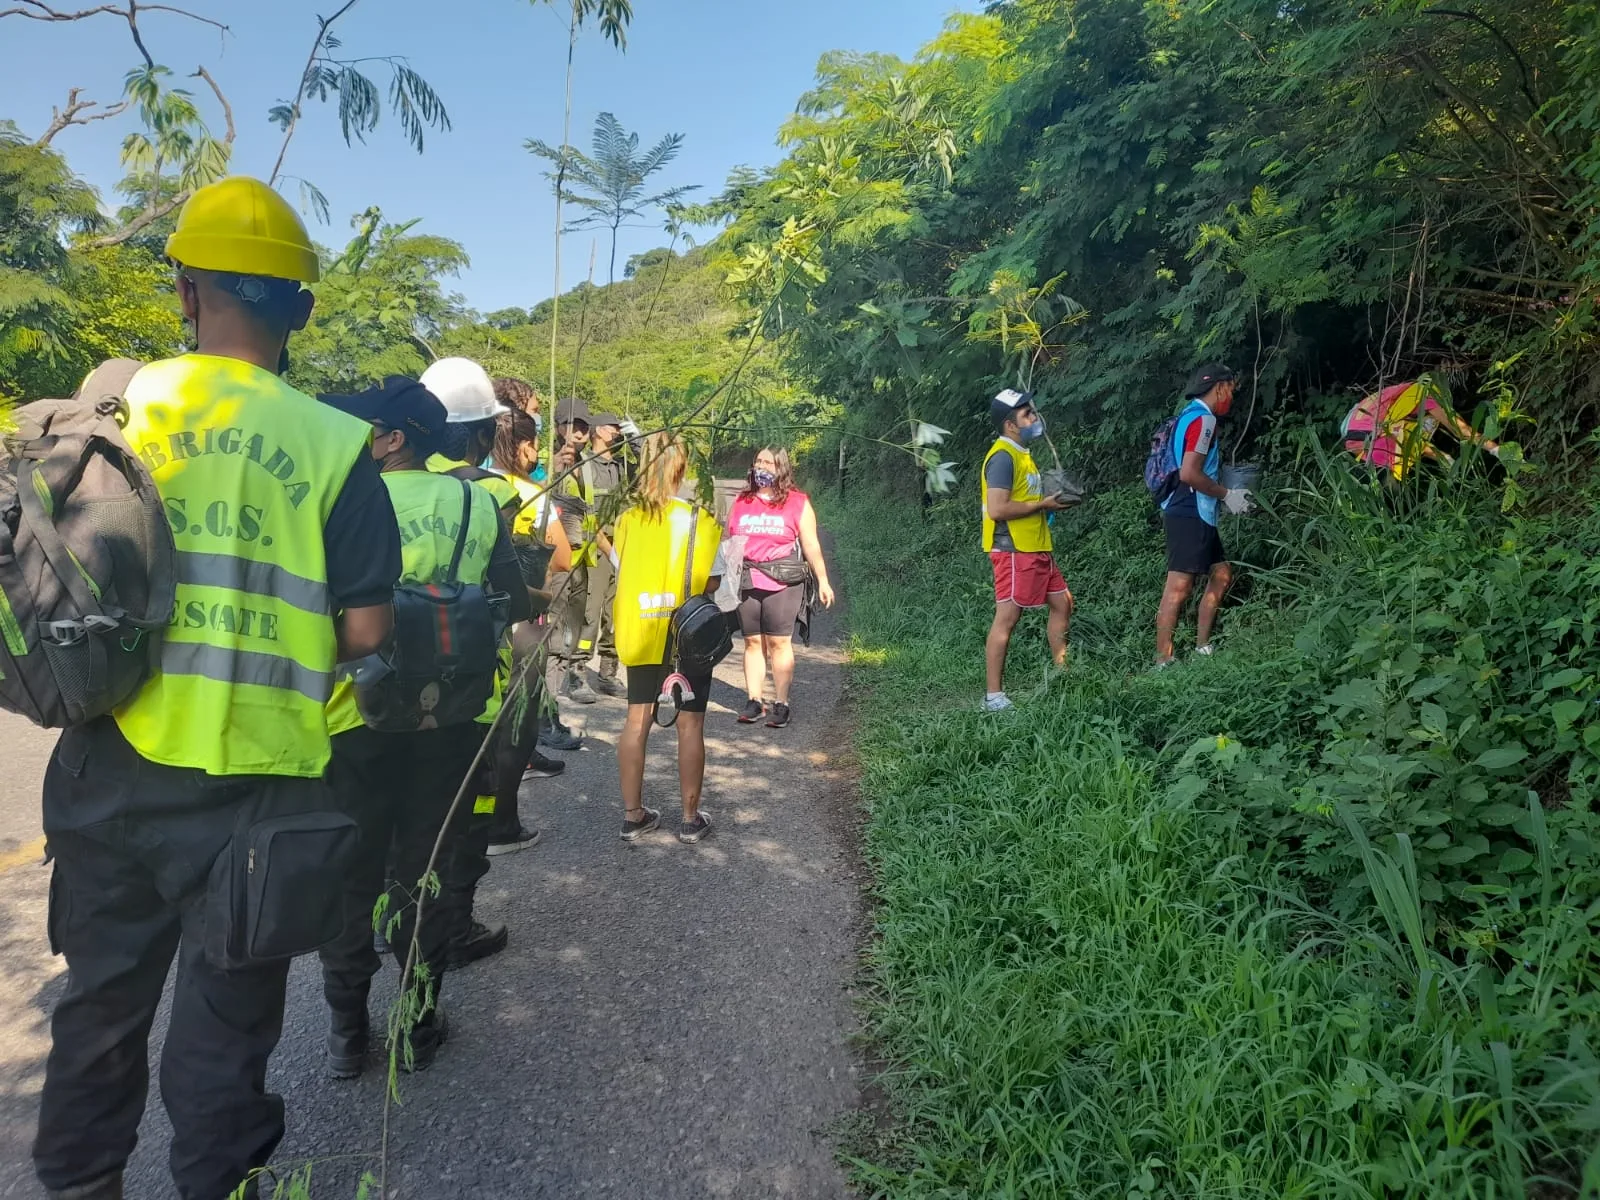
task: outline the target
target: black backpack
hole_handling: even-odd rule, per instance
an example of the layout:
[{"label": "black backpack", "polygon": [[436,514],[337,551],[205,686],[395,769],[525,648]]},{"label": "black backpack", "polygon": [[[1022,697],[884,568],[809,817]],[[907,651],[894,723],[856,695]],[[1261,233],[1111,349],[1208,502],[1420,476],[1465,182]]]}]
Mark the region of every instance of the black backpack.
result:
[{"label": "black backpack", "polygon": [[678,671],[686,676],[703,676],[709,674],[734,649],[728,619],[712,598],[702,593],[692,594],[695,547],[700,512],[691,506],[691,524],[688,542],[683,592],[686,598],[670,616],[666,663],[675,664]]},{"label": "black backpack", "polygon": [[470,723],[482,714],[492,694],[500,644],[509,622],[509,597],[475,584],[462,584],[457,577],[468,537],[473,496],[471,483],[461,480],[463,503],[461,521],[444,584],[402,583],[394,592],[394,632],[389,649],[356,663],[354,678],[358,709],[367,727],[384,732],[412,732]]},{"label": "black backpack", "polygon": [[125,440],[126,388],[143,363],[116,358],[95,369],[71,400],[40,400],[16,411],[17,431],[7,437],[0,458],[0,706],[44,727],[65,728],[102,716],[131,698],[148,676],[175,604],[175,543],[151,474]]}]

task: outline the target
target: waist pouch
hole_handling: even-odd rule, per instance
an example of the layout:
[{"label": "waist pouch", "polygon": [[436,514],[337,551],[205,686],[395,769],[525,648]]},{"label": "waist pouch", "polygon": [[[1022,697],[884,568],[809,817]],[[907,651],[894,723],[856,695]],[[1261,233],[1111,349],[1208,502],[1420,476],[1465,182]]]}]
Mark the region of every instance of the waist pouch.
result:
[{"label": "waist pouch", "polygon": [[240,814],[231,840],[214,862],[207,883],[205,954],[212,965],[224,970],[237,970],[313,952],[335,939],[345,926],[344,879],[359,842],[359,827],[352,817],[332,810],[264,815],[259,805],[248,805]]},{"label": "waist pouch", "polygon": [[785,556],[767,562],[745,561],[741,585],[746,591],[752,588],[750,571],[755,568],[777,583],[787,586],[804,582],[810,575],[809,569],[796,545]]}]

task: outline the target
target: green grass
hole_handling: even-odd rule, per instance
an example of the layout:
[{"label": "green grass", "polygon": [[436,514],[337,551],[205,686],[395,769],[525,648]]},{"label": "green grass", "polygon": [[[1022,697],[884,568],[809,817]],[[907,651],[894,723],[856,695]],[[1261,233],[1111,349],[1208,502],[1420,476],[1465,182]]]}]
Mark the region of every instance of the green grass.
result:
[{"label": "green grass", "polygon": [[1140,495],[1110,495],[1072,527],[1065,562],[1080,605],[1070,676],[1047,682],[1041,621],[1030,621],[1013,644],[1008,689],[1022,707],[1011,715],[980,715],[982,635],[992,608],[972,515],[955,503],[927,518],[874,501],[832,512],[852,609],[852,686],[862,701],[859,746],[869,817],[865,848],[877,881],[868,1026],[886,1060],[895,1126],[886,1139],[861,1145],[851,1165],[864,1195],[900,1197],[1493,1197],[1578,1195],[1585,1168],[1594,1194],[1593,1130],[1600,1124],[1600,1080],[1592,1054],[1593,1003],[1580,997],[1567,964],[1585,956],[1594,917],[1555,880],[1542,823],[1532,836],[1546,885],[1522,975],[1449,952],[1435,937],[1406,833],[1376,844],[1335,812],[1326,817],[1367,880],[1364,908],[1335,916],[1293,852],[1257,837],[1223,784],[1197,786],[1195,759],[1232,763],[1238,701],[1281,690],[1304,615],[1276,596],[1224,613],[1231,653],[1157,675],[1142,672],[1162,570],[1158,533],[1146,528]]}]

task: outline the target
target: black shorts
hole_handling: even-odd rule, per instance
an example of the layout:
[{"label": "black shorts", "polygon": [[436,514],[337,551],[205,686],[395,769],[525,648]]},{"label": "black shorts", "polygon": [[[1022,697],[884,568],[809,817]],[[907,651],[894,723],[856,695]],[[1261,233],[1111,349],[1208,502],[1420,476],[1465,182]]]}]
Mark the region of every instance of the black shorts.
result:
[{"label": "black shorts", "polygon": [[[670,668],[661,665],[651,666],[626,666],[627,684],[627,700],[629,705],[655,704],[660,699],[662,684],[672,672]],[[703,677],[688,677],[690,686],[694,693],[694,699],[686,701],[680,706],[680,711],[702,713],[706,712],[712,680],[709,674]]]},{"label": "black shorts", "polygon": [[767,636],[792,637],[804,598],[804,584],[795,583],[776,591],[745,590],[741,592],[741,601],[738,611],[740,626],[743,635],[748,638],[759,634]]},{"label": "black shorts", "polygon": [[1218,529],[1195,515],[1163,514],[1166,543],[1168,572],[1198,576],[1208,574],[1215,565],[1228,562]]}]

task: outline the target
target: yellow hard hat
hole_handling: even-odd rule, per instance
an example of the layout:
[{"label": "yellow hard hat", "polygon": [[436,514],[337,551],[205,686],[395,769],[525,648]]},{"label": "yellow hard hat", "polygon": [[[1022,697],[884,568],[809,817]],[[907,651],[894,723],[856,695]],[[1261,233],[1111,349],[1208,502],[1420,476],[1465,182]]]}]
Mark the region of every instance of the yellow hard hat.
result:
[{"label": "yellow hard hat", "polygon": [[260,276],[311,283],[320,280],[319,260],[302,220],[284,198],[267,184],[247,176],[233,176],[198,189],[184,204],[174,233],[168,238],[165,249],[168,258],[197,269]]}]

